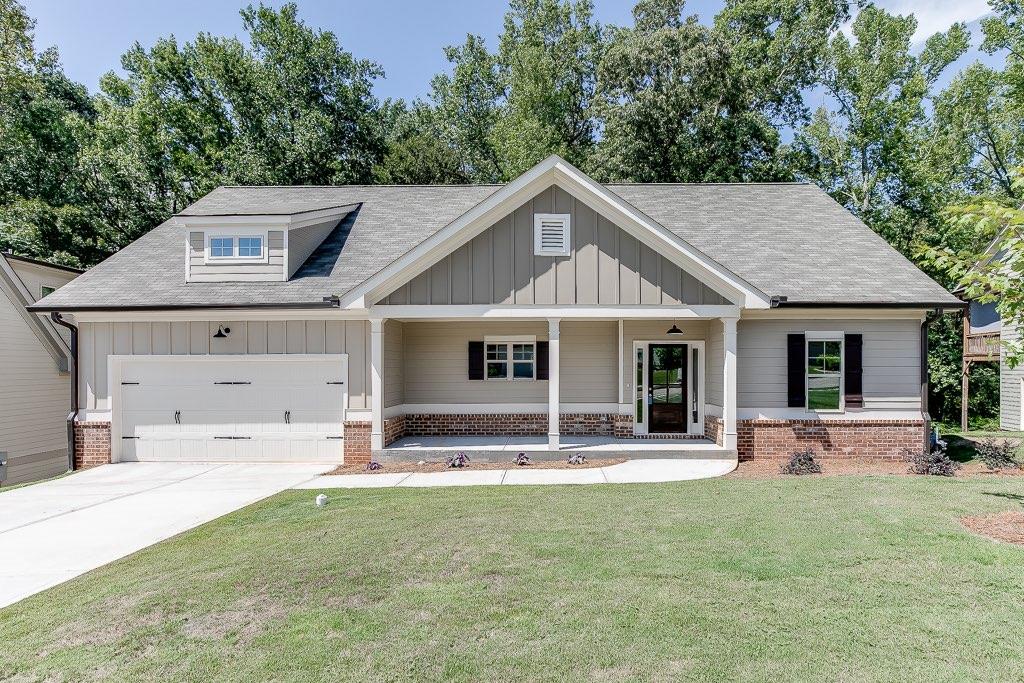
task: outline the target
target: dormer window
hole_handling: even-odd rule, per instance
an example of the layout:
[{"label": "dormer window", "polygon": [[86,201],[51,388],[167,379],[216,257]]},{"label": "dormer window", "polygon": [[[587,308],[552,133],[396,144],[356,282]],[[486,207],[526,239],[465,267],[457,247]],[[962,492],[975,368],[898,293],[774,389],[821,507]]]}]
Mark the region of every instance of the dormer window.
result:
[{"label": "dormer window", "polygon": [[266,236],[257,234],[221,234],[207,234],[207,262],[230,261],[240,263],[266,263]]}]

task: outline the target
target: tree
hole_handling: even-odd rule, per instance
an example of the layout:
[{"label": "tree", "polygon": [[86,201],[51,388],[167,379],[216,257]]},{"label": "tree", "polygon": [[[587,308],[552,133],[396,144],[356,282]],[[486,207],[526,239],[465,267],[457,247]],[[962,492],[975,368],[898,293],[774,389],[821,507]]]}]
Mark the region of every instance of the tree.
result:
[{"label": "tree", "polygon": [[595,164],[602,178],[646,182],[686,182],[774,179],[787,176],[776,155],[780,140],[779,132],[760,108],[758,99],[736,68],[736,56],[730,39],[720,31],[701,25],[695,16],[683,17],[684,0],[641,0],[634,9],[635,26],[613,28],[599,70],[598,86],[604,135]]},{"label": "tree", "polygon": [[927,147],[925,103],[930,90],[945,68],[966,51],[970,37],[960,23],[929,38],[919,56],[911,51],[911,40],[917,25],[913,16],[897,17],[870,5],[861,10],[852,26],[853,42],[838,32],[830,43],[821,84],[832,100],[833,107],[819,106],[810,123],[798,132],[795,144],[803,172],[905,253],[909,253],[921,220],[934,216],[938,209],[933,203],[936,196],[920,151]]}]

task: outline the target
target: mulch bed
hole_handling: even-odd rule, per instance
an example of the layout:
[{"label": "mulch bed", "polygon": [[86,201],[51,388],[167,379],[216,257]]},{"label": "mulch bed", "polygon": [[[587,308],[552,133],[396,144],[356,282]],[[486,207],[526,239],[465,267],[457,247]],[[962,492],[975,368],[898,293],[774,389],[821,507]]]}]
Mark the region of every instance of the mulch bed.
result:
[{"label": "mulch bed", "polygon": [[[553,460],[537,461],[529,465],[518,466],[512,462],[485,462],[477,463],[470,460],[469,464],[462,468],[457,468],[457,471],[501,470],[518,468],[527,469],[583,469],[603,467],[619,464],[625,462],[627,458],[606,458],[604,459],[588,459],[583,465],[572,465],[563,460]],[[382,463],[381,469],[368,471],[365,464],[342,465],[326,474],[331,475],[407,473],[416,472],[433,472],[456,471],[456,468],[448,468],[444,462],[426,462],[422,465],[412,462],[398,462],[394,463]]]},{"label": "mulch bed", "polygon": [[1016,511],[1009,511],[998,513],[964,517],[959,521],[969,530],[995,540],[1024,546],[1024,512]]},{"label": "mulch bed", "polygon": [[[857,476],[870,475],[892,475],[923,476],[927,475],[912,475],[909,471],[909,463],[901,461],[866,459],[821,459],[823,473],[799,476],[813,477],[853,475]],[[760,459],[740,462],[738,468],[725,476],[736,478],[769,479],[796,476],[781,473],[780,469],[784,459]],[[956,477],[965,477],[1020,476],[1024,475],[1024,469],[989,470],[982,462],[970,462],[956,473]]]}]

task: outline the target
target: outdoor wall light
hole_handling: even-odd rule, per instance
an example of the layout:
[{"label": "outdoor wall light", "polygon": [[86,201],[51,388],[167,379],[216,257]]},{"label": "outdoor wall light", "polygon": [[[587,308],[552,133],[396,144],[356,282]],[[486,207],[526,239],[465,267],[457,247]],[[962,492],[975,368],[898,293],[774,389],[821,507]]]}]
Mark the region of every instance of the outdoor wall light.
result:
[{"label": "outdoor wall light", "polygon": [[220,339],[226,338],[230,335],[231,331],[230,327],[225,327],[220,325],[217,332],[212,337]]}]

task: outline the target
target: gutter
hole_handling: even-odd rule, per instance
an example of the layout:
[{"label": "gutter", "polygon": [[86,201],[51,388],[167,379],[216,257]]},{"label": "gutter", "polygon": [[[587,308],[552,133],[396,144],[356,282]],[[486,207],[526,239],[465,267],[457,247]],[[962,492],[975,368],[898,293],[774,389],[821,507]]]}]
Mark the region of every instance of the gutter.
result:
[{"label": "gutter", "polygon": [[79,410],[79,390],[78,385],[79,381],[78,370],[79,365],[78,342],[78,327],[64,320],[59,312],[53,311],[50,315],[51,319],[55,324],[60,325],[70,330],[70,345],[72,360],[71,368],[72,410],[67,419],[68,459],[69,471],[75,471],[74,452],[74,426]]},{"label": "gutter", "polygon": [[771,301],[772,308],[861,308],[884,309],[915,309],[954,310],[965,309],[970,305],[965,301],[948,302],[899,302],[889,303],[873,301],[869,302],[847,302],[809,301],[791,301],[781,296],[774,296]]},{"label": "gutter", "polygon": [[161,311],[180,310],[230,310],[263,309],[316,310],[339,307],[341,301],[336,297],[325,297],[323,301],[317,302],[295,302],[275,303],[261,302],[241,304],[194,304],[172,305],[108,305],[86,306],[35,305],[29,306],[28,310],[38,313],[71,312]]}]

